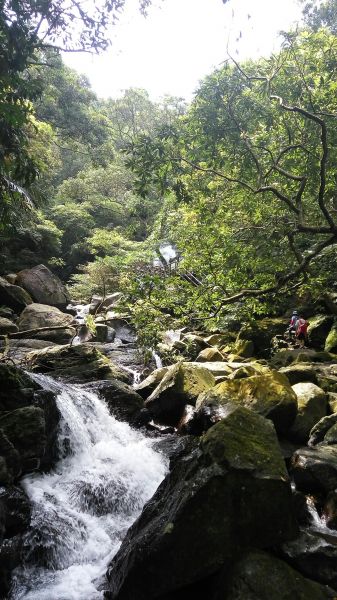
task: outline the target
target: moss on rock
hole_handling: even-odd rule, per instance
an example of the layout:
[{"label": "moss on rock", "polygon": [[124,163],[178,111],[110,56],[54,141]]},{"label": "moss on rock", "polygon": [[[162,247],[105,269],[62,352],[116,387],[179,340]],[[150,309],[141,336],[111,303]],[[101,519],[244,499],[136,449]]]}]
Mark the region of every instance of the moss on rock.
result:
[{"label": "moss on rock", "polygon": [[117,379],[129,383],[131,378],[130,374],[113,363],[94,347],[82,344],[75,346],[68,345],[62,346],[56,346],[31,352],[26,355],[26,360],[29,367],[32,371],[47,373],[57,377],[61,377],[73,381],[89,381],[97,379]]},{"label": "moss on rock", "polygon": [[272,420],[277,431],[281,433],[286,433],[294,420],[297,412],[297,398],[286,377],[276,371],[270,370],[266,370],[264,373],[256,374],[249,377],[230,380],[228,380],[215,386],[212,390],[207,391],[199,396],[196,405],[198,410],[225,404],[229,402],[233,402],[250,409]]}]

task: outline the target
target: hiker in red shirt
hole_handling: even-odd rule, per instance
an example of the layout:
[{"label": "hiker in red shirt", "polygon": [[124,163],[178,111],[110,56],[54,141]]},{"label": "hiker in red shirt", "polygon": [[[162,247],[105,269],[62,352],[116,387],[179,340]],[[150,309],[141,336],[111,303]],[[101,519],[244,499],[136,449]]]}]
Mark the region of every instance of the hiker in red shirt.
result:
[{"label": "hiker in red shirt", "polygon": [[304,316],[300,316],[297,322],[296,327],[296,337],[299,342],[300,347],[302,348],[304,347],[306,342],[307,342],[307,330],[309,323],[302,317]]}]

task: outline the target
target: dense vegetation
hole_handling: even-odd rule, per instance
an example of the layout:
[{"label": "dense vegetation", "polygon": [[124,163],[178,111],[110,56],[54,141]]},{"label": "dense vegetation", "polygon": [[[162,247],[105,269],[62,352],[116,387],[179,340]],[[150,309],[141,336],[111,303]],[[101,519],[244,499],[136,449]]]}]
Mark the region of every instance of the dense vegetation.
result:
[{"label": "dense vegetation", "polygon": [[[125,2],[96,3],[96,12],[80,14],[83,27],[75,37],[71,26],[79,3],[71,2],[68,13],[57,0],[46,2],[2,2],[1,9],[0,43],[2,50],[0,112],[1,125],[0,186],[1,239],[0,251],[3,274],[43,261],[69,283],[75,299],[88,300],[92,293],[104,294],[122,288],[126,305],[144,337],[154,338],[159,327],[188,324],[216,327],[233,311],[252,315],[278,312],[289,298],[320,297],[333,287],[337,237],[336,144],[337,39],[335,33],[336,2],[305,3],[305,30],[285,34],[281,50],[275,55],[240,65],[232,58],[203,81],[189,107],[179,98],[166,98],[160,103],[153,103],[145,90],[127,90],[121,99],[99,101],[86,79],[62,64],[59,47],[72,51],[105,48],[107,23],[115,18]],[[153,262],[165,242],[178,249],[176,260],[170,265],[164,260]],[[151,3],[141,2],[141,10]]]}]

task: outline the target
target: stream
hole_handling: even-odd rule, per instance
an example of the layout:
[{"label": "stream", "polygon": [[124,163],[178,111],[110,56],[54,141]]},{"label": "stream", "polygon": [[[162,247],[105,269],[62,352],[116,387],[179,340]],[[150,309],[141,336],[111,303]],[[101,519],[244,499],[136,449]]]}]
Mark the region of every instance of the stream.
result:
[{"label": "stream", "polygon": [[30,528],[25,536],[23,564],[13,572],[13,583],[10,600],[95,600],[103,597],[104,577],[108,563],[117,551],[127,530],[140,513],[144,504],[153,494],[166,473],[167,463],[165,457],[153,448],[155,441],[111,416],[104,402],[95,394],[75,385],[68,385],[41,374],[32,376],[43,388],[57,393],[57,403],[61,416],[58,440],[60,459],[52,472],[46,474],[36,473],[25,477],[21,483],[32,503],[32,519]]}]

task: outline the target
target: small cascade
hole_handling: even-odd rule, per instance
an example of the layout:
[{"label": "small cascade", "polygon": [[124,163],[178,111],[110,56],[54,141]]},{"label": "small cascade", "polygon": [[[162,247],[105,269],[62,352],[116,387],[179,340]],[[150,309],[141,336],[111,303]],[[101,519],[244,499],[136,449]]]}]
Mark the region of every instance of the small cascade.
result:
[{"label": "small cascade", "polygon": [[14,571],[11,600],[94,600],[103,598],[103,582],[107,565],[117,550],[127,530],[137,517],[146,501],[150,498],[165,475],[167,466],[165,458],[152,448],[154,441],[111,416],[104,402],[94,393],[86,391],[75,385],[69,386],[42,375],[33,375],[34,379],[44,388],[57,392],[57,402],[61,417],[58,440],[60,459],[53,472],[46,474],[37,473],[24,477],[22,484],[32,503],[32,519],[30,528],[25,537],[23,565]]}]

